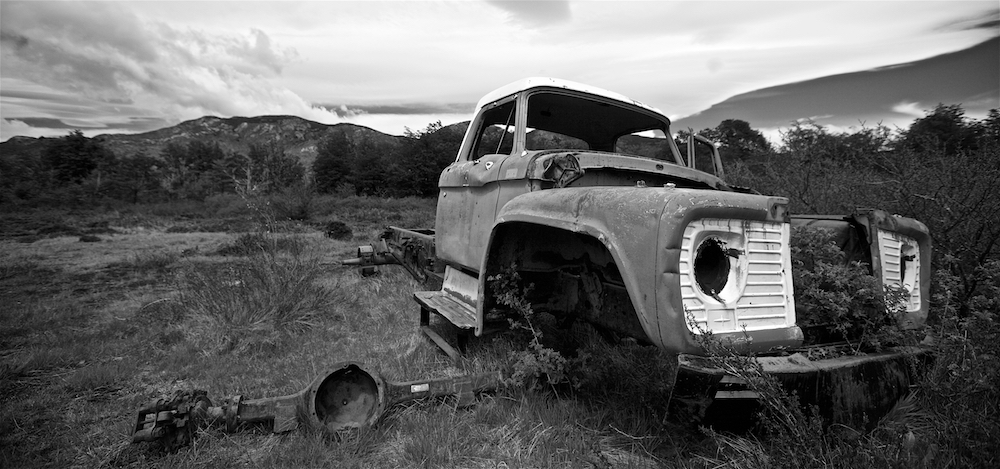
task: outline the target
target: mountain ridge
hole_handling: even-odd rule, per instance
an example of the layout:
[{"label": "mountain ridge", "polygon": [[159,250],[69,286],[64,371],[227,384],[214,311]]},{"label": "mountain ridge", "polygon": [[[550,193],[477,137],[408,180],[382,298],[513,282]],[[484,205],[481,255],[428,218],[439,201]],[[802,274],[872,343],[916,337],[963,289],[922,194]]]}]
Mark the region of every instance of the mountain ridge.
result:
[{"label": "mountain ridge", "polygon": [[896,110],[898,106],[915,103],[929,110],[939,103],[960,104],[968,111],[982,112],[1000,105],[1000,35],[971,47],[921,60],[838,74],[763,88],[732,96],[700,112],[673,120],[679,129],[690,127],[697,129],[716,127],[724,119],[740,119],[748,122],[756,129],[786,127],[797,120],[811,119],[820,124],[829,124],[847,127],[862,122],[878,122],[890,112],[908,120],[917,116]]}]

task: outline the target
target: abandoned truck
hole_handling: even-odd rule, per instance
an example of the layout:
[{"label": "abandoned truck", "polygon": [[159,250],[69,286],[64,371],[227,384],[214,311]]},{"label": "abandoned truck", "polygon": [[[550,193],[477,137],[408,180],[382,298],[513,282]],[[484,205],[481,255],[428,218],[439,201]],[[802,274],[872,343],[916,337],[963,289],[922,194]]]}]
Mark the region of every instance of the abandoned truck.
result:
[{"label": "abandoned truck", "polygon": [[[435,230],[389,227],[377,243],[358,248],[358,258],[346,261],[371,274],[378,264],[401,264],[420,280],[439,279],[441,289],[414,293],[421,310],[421,328],[448,353],[457,353],[428,326],[431,313],[440,315],[462,331],[482,335],[490,314],[498,305],[487,279],[514,265],[522,280],[535,286],[529,299],[536,310],[568,315],[678,354],[690,369],[703,352],[695,336],[705,330],[745,351],[761,354],[784,349],[786,357],[772,357],[762,362],[767,372],[810,382],[807,394],[849,376],[862,375],[871,395],[862,406],[890,404],[907,384],[906,370],[884,370],[885,356],[811,361],[786,352],[804,344],[803,330],[796,324],[789,237],[794,225],[830,229],[850,259],[862,260],[883,283],[906,290],[905,327],[919,327],[927,316],[929,295],[930,239],[923,223],[877,210],[864,210],[845,216],[790,216],[785,199],[730,186],[725,182],[722,162],[710,141],[692,134],[683,153],[672,137],[669,120],[662,112],[616,93],[576,83],[548,78],[528,78],[494,90],[479,101],[455,161],[441,172]],[[709,380],[711,391],[721,398],[719,374]],[[711,158],[696,157],[699,144],[708,147]],[[816,397],[816,401],[844,401],[844,396]]]}]

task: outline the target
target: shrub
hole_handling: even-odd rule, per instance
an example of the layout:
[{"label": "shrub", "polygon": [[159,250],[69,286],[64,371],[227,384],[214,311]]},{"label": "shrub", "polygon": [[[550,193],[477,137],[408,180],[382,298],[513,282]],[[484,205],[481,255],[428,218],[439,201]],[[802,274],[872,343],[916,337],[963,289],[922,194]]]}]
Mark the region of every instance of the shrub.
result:
[{"label": "shrub", "polygon": [[923,448],[923,457],[933,465],[953,461],[953,467],[990,467],[996,465],[996,455],[1000,453],[1000,374],[1000,267],[1000,261],[992,260],[985,263],[976,274],[982,279],[978,294],[966,301],[962,293],[963,283],[946,264],[935,275],[933,303],[938,314],[932,333],[935,343],[934,361],[918,387],[918,406],[931,415],[927,425],[915,434],[919,447]]},{"label": "shrub", "polygon": [[129,256],[128,260],[119,264],[112,264],[108,267],[119,266],[129,268],[138,273],[152,272],[161,273],[167,272],[171,266],[181,257],[180,254],[174,251],[147,251],[133,254]]},{"label": "shrub", "polygon": [[326,226],[324,232],[326,237],[339,240],[348,240],[353,237],[353,233],[350,227],[346,223],[339,221],[330,221]]},{"label": "shrub", "polygon": [[544,383],[552,386],[568,382],[567,371],[568,360],[557,351],[541,344],[543,333],[536,323],[538,319],[526,298],[533,286],[521,287],[521,279],[514,265],[488,279],[500,305],[510,308],[508,319],[511,329],[526,331],[531,334],[527,349],[516,353],[514,358],[513,371],[510,379],[513,383],[526,385],[529,390],[539,389]]},{"label": "shrub", "polygon": [[791,248],[793,284],[795,288],[796,319],[800,326],[826,328],[833,332],[836,338],[849,341],[855,354],[864,350],[880,350],[884,345],[899,344],[903,339],[903,332],[899,325],[902,316],[905,312],[905,291],[900,288],[883,286],[879,279],[870,274],[867,267],[857,262],[847,262],[843,251],[835,244],[832,233],[828,230],[803,227],[795,227],[792,232],[792,243]]},{"label": "shrub", "polygon": [[270,202],[276,218],[281,220],[308,221],[311,217],[313,209],[314,197],[315,195],[311,187],[302,184],[298,184],[290,188],[285,189],[279,194],[270,197]]},{"label": "shrub", "polygon": [[282,252],[287,252],[295,256],[299,256],[304,248],[302,241],[293,237],[278,237],[261,233],[244,233],[239,236],[232,242],[221,246],[215,253],[226,256],[241,256],[272,255]]},{"label": "shrub", "polygon": [[189,332],[193,342],[211,352],[261,352],[275,349],[287,338],[314,325],[326,310],[331,298],[330,292],[315,283],[323,272],[317,261],[295,256],[287,259],[272,255],[257,254],[242,262],[217,266],[203,265],[187,269],[182,278],[181,300],[189,312]]}]

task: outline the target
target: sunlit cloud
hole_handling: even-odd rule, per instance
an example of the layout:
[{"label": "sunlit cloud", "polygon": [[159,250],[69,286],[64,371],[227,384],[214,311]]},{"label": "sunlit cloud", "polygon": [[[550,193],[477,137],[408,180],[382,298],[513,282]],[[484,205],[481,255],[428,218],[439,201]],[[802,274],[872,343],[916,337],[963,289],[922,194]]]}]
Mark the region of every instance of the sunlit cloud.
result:
[{"label": "sunlit cloud", "polygon": [[[325,123],[341,121],[337,113],[315,107],[293,91],[275,81],[286,65],[298,59],[297,51],[277,44],[262,29],[250,28],[243,34],[222,34],[176,27],[142,19],[118,4],[61,2],[3,3],[2,47],[5,117],[50,117],[66,121],[79,116],[71,109],[74,104],[88,104],[91,111],[121,112],[145,117],[151,111],[174,123],[207,115],[233,116],[238,115],[290,114]],[[28,85],[47,88],[47,96],[17,97]],[[42,116],[21,114],[28,107],[41,111]],[[83,122],[77,119],[74,124],[83,127]]]},{"label": "sunlit cloud", "polygon": [[923,117],[925,114],[924,110],[926,107],[917,102],[900,102],[892,107],[892,111],[898,113],[914,117],[916,118]]},{"label": "sunlit cloud", "polygon": [[568,21],[571,16],[570,2],[565,0],[530,1],[518,0],[485,0],[489,4],[498,7],[511,15],[513,21],[524,22],[532,26],[540,26]]},{"label": "sunlit cloud", "polygon": [[428,125],[438,122],[445,126],[469,120],[472,118],[471,112],[467,114],[361,114],[345,118],[346,122],[371,128],[395,135],[402,135],[406,130],[417,131],[425,129]]}]

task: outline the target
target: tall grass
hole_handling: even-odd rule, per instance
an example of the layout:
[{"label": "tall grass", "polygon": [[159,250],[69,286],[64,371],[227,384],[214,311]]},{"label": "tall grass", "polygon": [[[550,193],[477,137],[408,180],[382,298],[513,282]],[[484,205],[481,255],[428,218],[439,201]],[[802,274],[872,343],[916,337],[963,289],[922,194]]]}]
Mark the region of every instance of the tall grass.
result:
[{"label": "tall grass", "polygon": [[274,350],[282,341],[315,325],[326,311],[332,298],[331,292],[316,284],[323,272],[316,260],[297,256],[286,257],[263,253],[251,255],[246,261],[222,265],[206,264],[191,264],[182,275],[181,300],[188,312],[188,322],[186,330],[192,341],[207,350],[220,353],[231,352],[260,352]]}]

